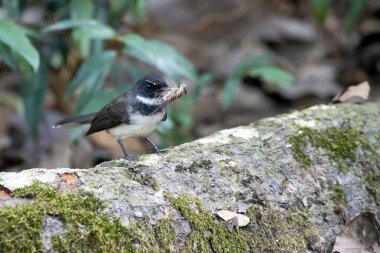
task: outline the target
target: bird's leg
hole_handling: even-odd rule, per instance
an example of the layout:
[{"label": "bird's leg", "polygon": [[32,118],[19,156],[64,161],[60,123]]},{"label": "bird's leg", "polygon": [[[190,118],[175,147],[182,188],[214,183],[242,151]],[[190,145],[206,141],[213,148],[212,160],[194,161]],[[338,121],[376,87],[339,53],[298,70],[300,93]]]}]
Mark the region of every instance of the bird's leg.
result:
[{"label": "bird's leg", "polygon": [[124,155],[120,158],[127,160],[137,160],[137,157],[133,157],[128,155],[122,142],[122,139],[117,139],[117,142],[122,150],[123,154]]},{"label": "bird's leg", "polygon": [[167,152],[167,149],[159,149],[149,138],[145,137],[143,137],[143,139],[147,140],[145,141],[149,143],[154,152],[154,153],[161,152]]}]

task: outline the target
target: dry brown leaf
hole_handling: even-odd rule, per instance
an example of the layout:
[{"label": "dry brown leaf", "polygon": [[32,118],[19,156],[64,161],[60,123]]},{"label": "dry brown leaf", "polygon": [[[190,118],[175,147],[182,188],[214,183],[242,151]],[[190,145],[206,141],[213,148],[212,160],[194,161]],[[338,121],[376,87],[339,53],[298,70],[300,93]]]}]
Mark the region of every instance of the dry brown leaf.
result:
[{"label": "dry brown leaf", "polygon": [[10,193],[6,192],[8,191],[0,190],[0,198],[5,199],[11,198],[10,197]]},{"label": "dry brown leaf", "polygon": [[236,226],[241,227],[248,225],[250,221],[249,217],[248,217],[244,215],[240,214],[227,210],[221,210],[217,212],[217,215],[225,221],[229,221],[232,219],[237,219],[236,223],[235,221],[234,223]]},{"label": "dry brown leaf", "polygon": [[377,222],[378,218],[372,213],[368,212],[363,212],[350,221],[343,230],[341,234],[337,236],[333,251],[335,253],[380,253],[380,232],[377,227]]},{"label": "dry brown leaf", "polygon": [[3,188],[0,184],[0,198],[4,199],[8,199],[11,198],[11,191],[8,189],[4,187]]},{"label": "dry brown leaf", "polygon": [[77,177],[75,173],[71,173],[65,172],[67,173],[60,173],[58,174],[61,180],[65,182],[69,185],[76,185],[77,183]]},{"label": "dry brown leaf", "polygon": [[354,86],[350,86],[345,90],[337,95],[333,100],[333,102],[339,102],[358,103],[362,103],[368,100],[370,89],[369,83],[366,81]]}]

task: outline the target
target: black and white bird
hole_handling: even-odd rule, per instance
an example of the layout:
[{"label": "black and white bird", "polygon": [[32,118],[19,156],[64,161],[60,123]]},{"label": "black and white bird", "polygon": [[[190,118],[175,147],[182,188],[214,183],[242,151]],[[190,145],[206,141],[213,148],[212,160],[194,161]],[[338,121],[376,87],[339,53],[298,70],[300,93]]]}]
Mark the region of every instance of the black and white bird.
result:
[{"label": "black and white bird", "polygon": [[161,121],[165,121],[167,116],[166,105],[162,97],[172,90],[164,79],[157,75],[152,74],[144,76],[138,80],[130,90],[124,93],[103,107],[100,111],[84,115],[68,117],[54,124],[54,127],[59,127],[63,125],[71,123],[84,124],[90,124],[90,127],[85,136],[104,130],[113,136],[117,141],[123,153],[123,158],[130,160],[135,158],[128,155],[123,145],[122,140],[129,137],[143,137],[152,147],[156,152],[160,150],[146,137],[152,133]]}]

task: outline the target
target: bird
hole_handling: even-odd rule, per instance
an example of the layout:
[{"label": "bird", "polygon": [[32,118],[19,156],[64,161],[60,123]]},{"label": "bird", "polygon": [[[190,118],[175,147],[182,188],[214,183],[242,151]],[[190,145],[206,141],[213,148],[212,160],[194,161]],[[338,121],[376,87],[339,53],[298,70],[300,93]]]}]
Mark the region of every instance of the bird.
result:
[{"label": "bird", "polygon": [[100,131],[105,131],[115,138],[120,147],[123,154],[122,158],[128,160],[135,160],[138,158],[128,155],[123,144],[123,139],[131,137],[140,137],[146,140],[155,152],[160,152],[158,148],[147,136],[153,132],[160,122],[165,121],[167,117],[167,110],[165,101],[161,98],[165,95],[169,94],[172,89],[162,77],[156,74],[146,74],[135,82],[131,89],[117,97],[97,112],[76,116],[67,117],[55,123],[52,127],[57,128],[63,125],[74,123],[82,125],[85,124],[91,124],[85,135],[87,136]]}]

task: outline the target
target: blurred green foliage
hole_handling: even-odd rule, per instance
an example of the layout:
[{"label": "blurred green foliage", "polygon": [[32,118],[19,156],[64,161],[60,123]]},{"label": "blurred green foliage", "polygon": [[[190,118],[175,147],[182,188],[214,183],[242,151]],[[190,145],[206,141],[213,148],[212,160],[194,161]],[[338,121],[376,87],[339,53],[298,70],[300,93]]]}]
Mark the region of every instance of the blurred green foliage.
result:
[{"label": "blurred green foliage", "polygon": [[289,88],[293,84],[294,78],[292,73],[286,70],[280,66],[281,59],[273,54],[264,54],[260,55],[253,55],[244,59],[241,63],[237,65],[230,77],[225,81],[222,96],[222,103],[224,108],[228,108],[231,104],[239,88],[242,83],[242,79],[248,76],[252,77],[257,78],[265,82],[270,84],[275,85],[279,88]]},{"label": "blurred green foliage", "polygon": [[[126,91],[131,85],[120,84],[105,87],[108,77],[116,70],[127,72],[135,80],[150,70],[149,65],[157,69],[177,83],[184,78],[188,79],[196,84],[194,93],[182,99],[169,114],[168,122],[159,129],[160,133],[169,137],[176,143],[184,141],[188,138],[192,122],[189,112],[190,107],[194,104],[200,87],[208,80],[206,76],[200,76],[192,63],[171,46],[160,41],[146,39],[135,33],[120,34],[112,27],[120,27],[119,21],[128,11],[134,18],[137,25],[144,20],[148,0],[129,0],[123,1],[115,0],[105,1],[101,3],[91,0],[53,1],[46,0],[42,1],[37,5],[44,10],[43,16],[38,24],[22,25],[21,17],[24,12],[34,5],[26,1],[10,0],[2,0],[0,4],[7,10],[6,19],[0,20],[0,59],[13,71],[18,69],[22,74],[24,78],[22,85],[22,96],[25,116],[35,137],[38,137],[38,128],[41,117],[44,100],[52,69],[59,69],[70,63],[70,51],[75,51],[75,56],[79,58],[80,65],[76,67],[75,72],[64,93],[64,100],[76,96],[74,114],[81,114],[95,111],[121,93]],[[141,62],[140,67],[131,67],[136,61]],[[108,45],[113,43],[119,46],[114,47]]]},{"label": "blurred green foliage", "polygon": [[[67,67],[72,71],[69,81],[65,83],[64,100],[75,96],[74,114],[81,114],[96,111],[119,94],[126,91],[132,82],[124,83],[109,83],[110,76],[127,73],[134,80],[154,68],[160,71],[166,76],[177,82],[184,79],[190,80],[195,86],[191,94],[185,96],[170,108],[168,120],[159,127],[159,132],[174,144],[190,140],[193,122],[189,112],[191,108],[196,102],[201,88],[209,82],[212,77],[210,74],[200,74],[191,62],[182,55],[173,47],[160,41],[147,39],[133,31],[139,31],[138,26],[144,21],[148,0],[109,0],[105,1],[85,0],[43,0],[38,2],[19,0],[0,0],[0,4],[5,11],[0,21],[0,60],[9,67],[11,71],[19,70],[23,77],[21,90],[25,116],[34,136],[38,137],[38,127],[42,117],[45,95],[50,83],[51,76],[61,69]],[[254,55],[247,58],[237,66],[224,83],[222,91],[222,106],[228,109],[245,77],[253,77],[281,89],[289,88],[294,81],[293,74],[285,68],[280,59],[273,55]],[[347,30],[351,32],[368,0],[346,0],[349,7],[346,17]],[[309,0],[316,17],[322,23],[327,17],[334,1],[330,0]],[[35,22],[29,23],[23,19],[23,14],[37,6],[42,10]],[[129,32],[120,32],[125,24],[121,22],[127,13],[135,19],[134,27],[127,27]]]},{"label": "blurred green foliage", "polygon": [[[345,16],[346,24],[346,28],[348,33],[352,33],[361,14],[368,1],[369,0],[345,0],[346,4],[348,4],[348,10]],[[326,19],[330,10],[332,9],[332,5],[337,3],[337,1],[329,0],[310,0],[313,11],[315,16],[319,22],[324,22]]]},{"label": "blurred green foliage", "polygon": [[11,62],[12,57],[18,57],[20,62],[18,64],[21,69],[25,67],[22,63],[20,57],[24,60],[32,67],[35,72],[38,70],[40,61],[38,52],[37,51],[30,42],[26,36],[25,32],[21,27],[17,25],[11,20],[7,19],[2,19],[4,20],[0,20],[0,40],[2,44],[1,46],[4,50],[5,62],[10,64],[9,67],[15,67]]},{"label": "blurred green foliage", "polygon": [[330,7],[331,3],[332,5],[332,0],[310,0],[313,11],[316,18],[319,22],[324,22],[328,14]]}]

